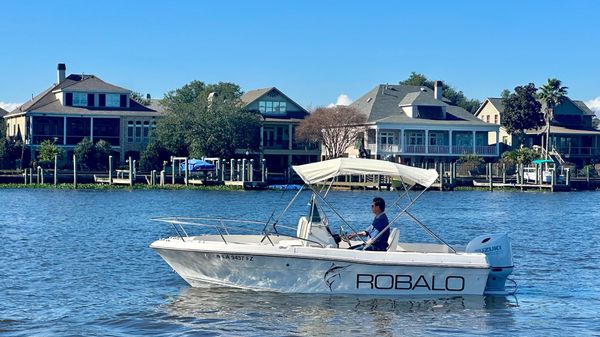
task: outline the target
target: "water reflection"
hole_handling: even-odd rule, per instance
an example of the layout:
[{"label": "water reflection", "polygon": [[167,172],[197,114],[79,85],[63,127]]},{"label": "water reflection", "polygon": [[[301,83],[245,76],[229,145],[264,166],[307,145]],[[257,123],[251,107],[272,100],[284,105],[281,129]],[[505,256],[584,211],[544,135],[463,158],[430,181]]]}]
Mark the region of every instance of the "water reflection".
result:
[{"label": "water reflection", "polygon": [[[512,313],[517,303],[516,298],[473,296],[441,298],[382,298],[359,296],[334,296],[259,292],[237,289],[207,286],[206,288],[186,288],[164,306],[165,313],[191,329],[196,325],[213,328],[217,331],[228,331],[242,334],[250,330],[257,331],[263,329],[271,334],[314,335],[339,334],[341,330],[357,334],[366,333],[382,336],[391,336],[399,333],[443,333],[447,332],[468,333],[510,329],[514,324]],[[469,325],[464,327],[460,321],[468,319]]]}]

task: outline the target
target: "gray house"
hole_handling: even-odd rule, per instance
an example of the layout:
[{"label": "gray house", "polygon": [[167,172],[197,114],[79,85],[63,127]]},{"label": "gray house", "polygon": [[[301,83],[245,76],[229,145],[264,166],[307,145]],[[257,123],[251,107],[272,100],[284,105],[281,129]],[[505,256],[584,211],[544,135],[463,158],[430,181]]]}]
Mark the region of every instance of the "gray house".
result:
[{"label": "gray house", "polygon": [[301,106],[275,87],[246,91],[241,98],[246,110],[260,114],[262,118],[262,124],[260,132],[260,151],[256,154],[262,161],[264,157],[271,178],[289,179],[291,165],[301,164],[318,161],[320,154],[320,147],[316,144],[297,141],[295,137],[295,129],[304,118],[308,116],[308,112]]},{"label": "gray house", "polygon": [[[375,87],[350,105],[367,116],[367,130],[362,154],[374,158],[385,158],[408,164],[418,164],[424,162],[449,162],[467,154],[472,154],[484,157],[497,157],[499,153],[498,144],[499,125],[484,122],[462,108],[451,104],[443,95],[441,81],[436,81],[434,90],[420,86],[380,84]],[[495,143],[488,145],[488,136],[490,132],[495,138]],[[358,150],[353,155],[361,155]]]}]

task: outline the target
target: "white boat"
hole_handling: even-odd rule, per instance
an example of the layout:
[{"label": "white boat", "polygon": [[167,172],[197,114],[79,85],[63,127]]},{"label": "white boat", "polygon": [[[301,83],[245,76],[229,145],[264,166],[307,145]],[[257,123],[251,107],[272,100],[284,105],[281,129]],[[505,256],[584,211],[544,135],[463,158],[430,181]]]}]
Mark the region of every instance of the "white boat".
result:
[{"label": "white boat", "polygon": [[[293,293],[361,294],[391,296],[409,295],[446,296],[461,295],[508,294],[516,290],[516,285],[509,290],[506,284],[513,269],[511,243],[506,234],[484,235],[472,239],[464,249],[455,248],[441,239],[411,213],[410,209],[417,200],[437,179],[437,172],[379,160],[348,158],[347,157],[292,167],[311,191],[307,215],[300,218],[295,228],[280,223],[280,219],[301,195],[306,196],[300,189],[277,218],[271,216],[267,222],[213,218],[160,218],[155,220],[172,224],[178,235],[153,242],[150,246],[191,286],[200,287],[212,284],[246,289]],[[386,230],[390,230],[388,251],[369,251],[367,242],[360,240],[341,240],[345,233],[334,234],[330,228],[327,213],[342,220],[341,231],[356,232],[355,227],[342,217],[343,211],[335,209],[327,197],[332,182],[338,175],[371,174],[388,176],[401,180],[405,190],[394,203],[388,204],[386,211],[390,220]],[[440,244],[403,242],[396,224],[402,216],[412,219]],[[215,234],[188,235],[189,227],[215,230]],[[248,229],[252,226],[259,226],[258,234],[235,234],[235,230]],[[418,185],[424,188],[420,191],[413,191],[412,187]],[[285,234],[286,229],[293,230],[294,234]]]}]

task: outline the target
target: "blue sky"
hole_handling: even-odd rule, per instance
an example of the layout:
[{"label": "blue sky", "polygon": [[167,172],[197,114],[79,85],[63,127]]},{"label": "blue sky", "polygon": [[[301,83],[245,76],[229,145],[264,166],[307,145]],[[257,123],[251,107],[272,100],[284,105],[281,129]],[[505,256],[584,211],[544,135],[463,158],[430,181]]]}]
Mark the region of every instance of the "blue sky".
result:
[{"label": "blue sky", "polygon": [[569,97],[586,101],[600,111],[600,43],[598,17],[600,2],[591,1],[250,1],[12,1],[2,2],[0,70],[0,101],[4,105],[23,102],[52,84],[56,77],[56,63],[67,63],[67,73],[94,74],[109,82],[159,98],[165,93],[193,80],[208,82],[231,81],[239,84],[245,90],[275,86],[307,108],[334,103],[341,94],[356,99],[379,83],[397,83],[415,70],[432,79],[441,79],[461,90],[469,97],[481,99],[499,95],[503,89],[530,82],[540,85],[550,77],[558,77],[569,87]]}]

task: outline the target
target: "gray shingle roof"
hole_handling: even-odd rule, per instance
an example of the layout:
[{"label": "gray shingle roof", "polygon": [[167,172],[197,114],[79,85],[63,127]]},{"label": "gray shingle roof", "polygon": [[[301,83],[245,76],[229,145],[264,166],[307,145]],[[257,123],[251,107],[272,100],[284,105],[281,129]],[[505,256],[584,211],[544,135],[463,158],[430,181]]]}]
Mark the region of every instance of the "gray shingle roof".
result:
[{"label": "gray shingle roof", "polygon": [[400,101],[399,106],[421,105],[430,106],[447,106],[449,105],[437,99],[436,99],[431,95],[426,92],[428,91],[421,91],[417,92],[413,92],[409,93]]},{"label": "gray shingle roof", "polygon": [[589,115],[594,116],[595,114],[583,101],[577,100],[573,100],[573,102],[578,108],[584,112],[584,115]]},{"label": "gray shingle roof", "polygon": [[[449,101],[445,98],[441,101],[434,98],[433,90],[426,87],[406,85],[386,85],[382,84],[377,86],[359,98],[350,105],[367,116],[367,123],[389,123],[412,124],[455,125],[495,126],[482,121],[464,109],[460,107],[449,105]],[[437,119],[415,118],[410,117],[405,114],[400,106],[405,104],[408,105],[425,105],[446,106],[446,119],[442,120]]]},{"label": "gray shingle roof", "polygon": [[129,90],[107,83],[93,75],[80,75],[72,74],[59,83],[45,90],[36,96],[31,100],[26,102],[16,109],[9,113],[9,115],[20,114],[27,112],[53,113],[60,114],[69,114],[118,115],[153,116],[161,116],[160,112],[144,106],[133,100],[130,100],[130,108],[88,107],[64,106],[55,96],[54,91],[60,90],[71,91],[84,91],[98,93],[129,93]]},{"label": "gray shingle roof", "polygon": [[[65,91],[91,91],[105,93],[115,93],[126,94],[131,91],[105,82],[99,78],[93,75],[78,75],[72,74],[62,82],[59,86],[59,88]],[[67,83],[66,80],[72,80],[72,83]]]},{"label": "gray shingle roof", "polygon": [[253,102],[265,94],[273,89],[275,89],[275,87],[268,87],[270,88],[265,88],[252,90],[245,92],[240,98],[242,102],[246,105],[247,105]]},{"label": "gray shingle roof", "polygon": [[2,117],[8,114],[9,113],[5,110],[1,108],[0,109],[0,117]]},{"label": "gray shingle roof", "polygon": [[[591,115],[591,116],[595,115],[593,111],[582,101],[578,100],[572,100],[566,96],[566,99],[572,102],[582,113],[582,115]],[[494,106],[499,113],[504,113],[504,106],[501,98],[488,98],[487,100]],[[542,100],[538,100],[542,105],[542,111],[544,111],[546,106],[546,102]],[[485,103],[478,109],[475,115],[477,115]]]}]

